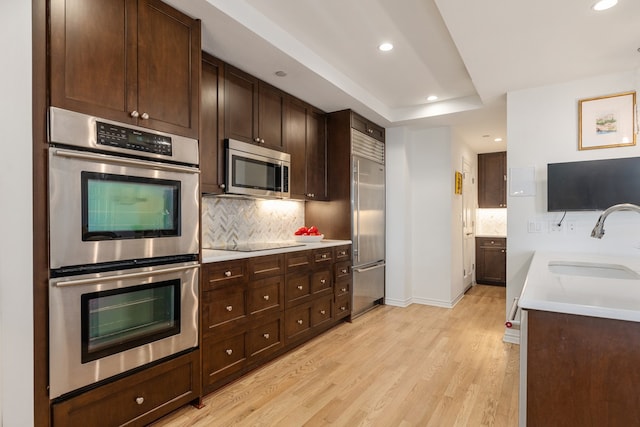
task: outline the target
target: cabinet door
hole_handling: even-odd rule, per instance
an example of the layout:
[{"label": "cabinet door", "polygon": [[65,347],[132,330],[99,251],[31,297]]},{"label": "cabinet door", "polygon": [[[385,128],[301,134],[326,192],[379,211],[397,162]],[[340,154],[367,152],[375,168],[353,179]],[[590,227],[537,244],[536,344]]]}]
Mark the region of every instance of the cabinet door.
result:
[{"label": "cabinet door", "polygon": [[326,137],[326,115],[320,111],[309,109],[306,118],[306,183],[307,197],[313,200],[327,200],[327,160]]},{"label": "cabinet door", "polygon": [[201,53],[200,44],[200,21],[191,18],[157,0],[144,0],[140,2],[138,24],[139,43],[138,54],[138,110],[142,119],[139,125],[167,132],[198,138]]},{"label": "cabinet door", "polygon": [[285,94],[279,90],[263,82],[259,83],[259,91],[258,134],[254,136],[254,141],[257,136],[260,140],[260,144],[266,145],[279,150],[283,149],[283,122],[284,114]]},{"label": "cabinet door", "polygon": [[50,0],[50,15],[51,105],[125,123],[136,124],[137,120],[129,115],[137,108],[137,0]]},{"label": "cabinet door", "polygon": [[200,150],[201,191],[205,193],[216,194],[224,192],[221,186],[224,182],[224,144],[223,137],[220,133],[224,119],[224,108],[222,104],[224,85],[224,73],[223,62],[203,52],[201,83],[201,97],[200,142],[199,146]]},{"label": "cabinet door", "polygon": [[225,137],[246,142],[254,142],[254,135],[257,134],[258,120],[258,114],[256,106],[258,105],[258,87],[259,81],[252,76],[228,65],[225,65],[225,95],[224,99],[225,121],[225,126],[224,133]]},{"label": "cabinet door", "polygon": [[479,154],[478,157],[478,204],[480,208],[506,208],[506,152]]},{"label": "cabinet door", "polygon": [[304,103],[292,98],[288,98],[286,106],[285,123],[285,141],[286,149],[291,157],[290,184],[291,198],[306,199],[307,157],[306,153],[307,123],[307,109]]},{"label": "cabinet door", "polygon": [[385,140],[385,129],[369,121],[363,117],[358,115],[359,114],[352,113],[351,122],[351,126],[355,129],[372,137],[382,142],[386,141]]},{"label": "cabinet door", "polygon": [[483,239],[477,239],[476,258],[476,282],[479,283],[504,285],[506,282],[506,246],[503,239],[490,240],[494,243],[485,242]]}]

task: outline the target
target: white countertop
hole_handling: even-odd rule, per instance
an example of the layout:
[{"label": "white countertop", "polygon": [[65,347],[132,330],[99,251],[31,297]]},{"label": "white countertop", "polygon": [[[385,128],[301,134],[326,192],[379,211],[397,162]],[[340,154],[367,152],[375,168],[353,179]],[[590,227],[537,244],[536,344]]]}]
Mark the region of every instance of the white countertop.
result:
[{"label": "white countertop", "polygon": [[582,275],[561,274],[550,272],[549,263],[578,263],[611,264],[627,268],[640,274],[640,257],[612,256],[592,254],[543,252],[536,252],[530,265],[518,305],[523,309],[530,309],[630,321],[640,322],[640,280],[612,278],[587,277]]},{"label": "white countertop", "polygon": [[202,264],[207,263],[241,259],[268,255],[307,250],[314,249],[345,245],[353,243],[349,240],[328,240],[326,239],[316,243],[302,243],[301,246],[296,246],[248,252],[202,249]]}]

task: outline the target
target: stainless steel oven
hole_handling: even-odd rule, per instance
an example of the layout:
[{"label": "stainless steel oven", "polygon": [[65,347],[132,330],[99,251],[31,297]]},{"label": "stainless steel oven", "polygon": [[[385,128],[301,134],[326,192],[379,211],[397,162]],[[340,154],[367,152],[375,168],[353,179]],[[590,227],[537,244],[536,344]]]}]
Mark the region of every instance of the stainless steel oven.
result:
[{"label": "stainless steel oven", "polygon": [[199,220],[199,198],[198,141],[52,107],[49,112],[49,232],[50,273],[49,290],[49,357],[50,399],[60,399],[153,362],[192,350],[198,346]]},{"label": "stainless steel oven", "polygon": [[50,400],[73,391],[94,384],[130,370],[198,346],[198,289],[199,265],[193,261],[184,263],[63,277],[51,279],[49,291]]},{"label": "stainless steel oven", "polygon": [[142,129],[51,107],[50,114],[49,182],[50,268],[58,275],[86,272],[86,268],[110,268],[131,261],[165,263],[175,256],[196,258],[199,250],[199,193],[198,144],[197,140]]}]

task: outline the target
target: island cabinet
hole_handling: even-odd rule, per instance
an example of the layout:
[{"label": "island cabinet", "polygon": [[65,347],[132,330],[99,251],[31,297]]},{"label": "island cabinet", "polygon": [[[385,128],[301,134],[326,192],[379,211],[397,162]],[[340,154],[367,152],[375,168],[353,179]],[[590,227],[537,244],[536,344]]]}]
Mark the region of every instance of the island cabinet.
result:
[{"label": "island cabinet", "polygon": [[228,138],[268,146],[272,148],[282,150],[284,145],[283,136],[284,107],[286,94],[278,89],[226,63],[225,65],[224,113],[225,117],[224,136]]},{"label": "island cabinet", "polygon": [[157,0],[85,0],[81,1],[50,0],[50,83],[51,105],[104,118],[198,139],[201,45],[201,23]]},{"label": "island cabinet", "polygon": [[480,208],[506,208],[506,188],[507,184],[506,171],[507,167],[506,162],[506,152],[495,152],[497,153],[478,154],[478,204]]},{"label": "island cabinet", "polygon": [[224,91],[224,62],[208,54],[203,51],[202,56],[201,87],[201,100],[200,139],[199,143],[201,191],[208,194],[219,194],[224,192],[224,164],[225,166],[223,133],[224,115],[223,95]]},{"label": "island cabinet", "polygon": [[291,156],[291,197],[304,200],[327,200],[327,179],[326,117],[325,113],[293,97],[287,97],[285,112],[285,149]]},{"label": "island cabinet", "polygon": [[528,310],[526,359],[521,361],[526,366],[526,420],[528,426],[640,426],[640,370],[637,365],[640,358],[640,323],[635,322],[535,310]]},{"label": "island cabinet", "polygon": [[52,426],[102,426],[109,427],[119,425],[144,426],[189,402],[198,402],[201,396],[200,365],[199,351],[195,350],[173,359],[159,363],[136,373],[52,405]]},{"label": "island cabinet", "polygon": [[476,237],[476,282],[480,284],[506,285],[506,238],[500,237]]},{"label": "island cabinet", "polygon": [[348,317],[350,313],[351,288],[350,267],[351,245],[330,247],[204,264],[203,271],[201,305],[202,345],[202,387],[205,394],[211,392],[263,364],[320,334]]}]

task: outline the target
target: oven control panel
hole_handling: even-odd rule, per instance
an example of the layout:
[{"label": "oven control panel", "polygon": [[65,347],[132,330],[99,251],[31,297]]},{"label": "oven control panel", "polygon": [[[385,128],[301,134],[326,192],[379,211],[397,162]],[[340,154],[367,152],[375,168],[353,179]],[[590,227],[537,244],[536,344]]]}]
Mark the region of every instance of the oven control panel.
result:
[{"label": "oven control panel", "polygon": [[122,126],[96,121],[96,128],[97,132],[96,139],[98,144],[134,150],[149,153],[172,156],[172,141],[171,137],[132,129]]}]

